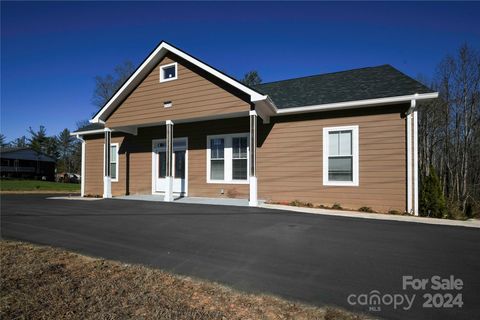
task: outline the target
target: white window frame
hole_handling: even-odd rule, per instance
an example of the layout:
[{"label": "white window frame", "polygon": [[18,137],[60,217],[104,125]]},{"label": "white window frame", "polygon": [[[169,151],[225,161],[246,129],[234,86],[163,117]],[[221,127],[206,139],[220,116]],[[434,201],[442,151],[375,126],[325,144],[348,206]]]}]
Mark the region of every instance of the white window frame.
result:
[{"label": "white window frame", "polygon": [[[111,143],[110,146],[116,146],[116,160],[117,158],[116,165],[116,177],[114,180],[112,177],[111,182],[118,182],[119,180],[119,158],[119,143]],[[105,144],[103,144],[104,148],[103,146],[104,152],[103,150],[104,158],[105,160]],[[103,176],[105,176],[105,168],[103,164]],[[110,161],[109,166],[111,162],[111,158],[110,156]]]},{"label": "white window frame", "polygon": [[[323,185],[328,186],[359,186],[359,125],[354,125],[351,126],[327,127],[323,128]],[[329,147],[329,133],[337,131],[352,131],[352,181],[330,181],[328,178],[328,169]]]},{"label": "white window frame", "polygon": [[[168,64],[164,65],[163,65],[159,67],[160,72],[160,82],[166,82],[178,79],[178,66],[177,62],[176,62]],[[164,78],[164,74],[163,70],[166,68],[172,67],[173,65],[175,68],[175,76],[171,78]]]},{"label": "white window frame", "polygon": [[[207,138],[207,147],[206,151],[207,155],[206,159],[207,161],[207,183],[212,184],[249,184],[250,170],[249,133],[238,133],[234,134],[208,135]],[[232,141],[233,137],[243,137],[247,138],[247,179],[243,180],[236,180],[232,179],[233,154]],[[222,137],[224,140],[224,180],[213,180],[210,178],[211,168],[211,139],[217,139]]]}]

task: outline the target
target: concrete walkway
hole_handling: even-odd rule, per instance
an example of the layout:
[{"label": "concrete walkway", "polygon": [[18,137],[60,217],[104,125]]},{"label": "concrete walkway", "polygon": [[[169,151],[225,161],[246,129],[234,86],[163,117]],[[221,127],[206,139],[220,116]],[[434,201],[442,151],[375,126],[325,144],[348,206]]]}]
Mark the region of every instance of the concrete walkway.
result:
[{"label": "concrete walkway", "polygon": [[[175,203],[201,204],[208,205],[215,205],[238,206],[249,206],[248,199],[217,198],[195,197],[177,197],[173,199]],[[151,201],[160,202],[164,202],[164,197],[160,194],[158,195],[139,195],[117,196],[112,199],[130,200]]]},{"label": "concrete walkway", "polygon": [[266,204],[262,204],[261,207],[271,209],[275,209],[284,211],[286,210],[290,211],[314,214],[360,218],[368,219],[383,220],[407,222],[430,224],[438,225],[457,226],[480,228],[480,220],[475,219],[465,220],[467,221],[432,218],[411,216],[374,213],[369,213],[354,211],[348,211],[328,209],[297,207],[284,205]]}]

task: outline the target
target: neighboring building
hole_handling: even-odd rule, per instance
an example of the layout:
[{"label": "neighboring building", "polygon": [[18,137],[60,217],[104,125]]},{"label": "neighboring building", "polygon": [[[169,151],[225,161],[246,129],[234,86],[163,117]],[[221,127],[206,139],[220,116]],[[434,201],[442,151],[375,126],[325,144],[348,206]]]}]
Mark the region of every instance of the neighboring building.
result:
[{"label": "neighboring building", "polygon": [[436,98],[438,94],[392,67],[387,65],[266,83],[251,88],[163,41],[93,118],[90,125],[73,133],[82,139],[82,195],[158,194],[170,202],[173,195],[248,198],[254,207],[258,199],[273,201],[297,200],[326,205],[339,203],[342,207],[356,209],[367,206],[379,211],[399,210],[418,213],[417,126],[416,101]]},{"label": "neighboring building", "polygon": [[52,157],[29,148],[7,148],[0,151],[0,156],[1,162],[0,173],[1,177],[21,178],[28,179],[43,179],[53,181],[55,177],[55,159]]}]

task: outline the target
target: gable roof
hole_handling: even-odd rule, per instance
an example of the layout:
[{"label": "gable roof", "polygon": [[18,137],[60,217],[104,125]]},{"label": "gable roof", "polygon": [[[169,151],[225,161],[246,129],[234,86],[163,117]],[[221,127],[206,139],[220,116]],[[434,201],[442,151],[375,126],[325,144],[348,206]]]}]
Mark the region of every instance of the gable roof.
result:
[{"label": "gable roof", "polygon": [[258,91],[268,96],[274,101],[275,105],[278,109],[284,109],[307,106],[328,104],[352,101],[364,100],[420,94],[429,93],[435,93],[419,82],[404,74],[390,65],[377,66],[332,73],[323,74],[261,84],[253,87]]},{"label": "gable roof", "polygon": [[164,41],[161,41],[160,43],[141,64],[129,78],[125,82],[110,99],[94,116],[90,121],[92,123],[102,123],[110,114],[138,85],[144,78],[160,61],[166,54],[168,51],[184,59],[216,77],[222,80],[250,96],[251,102],[265,100],[266,97],[237,80],[214,68],[207,64]]},{"label": "gable roof", "polygon": [[78,129],[73,132],[71,132],[71,135],[75,135],[79,133],[88,133],[92,134],[96,133],[100,133],[104,132],[104,128],[105,128],[104,124],[100,123],[91,123]]},{"label": "gable roof", "polygon": [[[438,97],[438,92],[433,91],[389,65],[385,65],[325,74],[272,82],[250,87],[233,78],[166,42],[162,41],[150,54],[109,100],[94,116],[90,121],[93,124],[104,124],[105,120],[143,80],[168,52],[175,54],[248,95],[259,115],[267,122],[270,116],[278,115],[351,108],[357,108],[397,103],[405,103],[415,100],[432,99]],[[104,128],[99,127],[83,128],[73,133],[97,133]]]},{"label": "gable roof", "polygon": [[39,161],[52,162],[56,162],[55,158],[43,153],[32,149],[27,147],[22,147],[18,148],[2,148],[0,151],[0,157],[3,158],[9,159],[28,160]]}]

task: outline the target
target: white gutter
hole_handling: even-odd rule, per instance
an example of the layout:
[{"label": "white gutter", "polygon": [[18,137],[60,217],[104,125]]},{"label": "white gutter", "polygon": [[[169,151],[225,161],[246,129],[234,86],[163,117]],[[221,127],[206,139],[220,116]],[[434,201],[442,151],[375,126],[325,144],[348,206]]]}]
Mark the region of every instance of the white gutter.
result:
[{"label": "white gutter", "polygon": [[95,129],[97,130],[82,131],[78,131],[70,133],[71,136],[85,135],[92,134],[97,134],[104,133],[104,129]]},{"label": "white gutter", "polygon": [[377,105],[381,105],[392,104],[411,101],[412,99],[419,100],[429,99],[433,99],[438,97],[438,91],[433,93],[417,94],[373,99],[357,100],[344,102],[325,104],[306,106],[290,108],[280,109],[274,106],[272,107],[275,109],[275,113],[279,115],[288,114],[303,113],[315,111],[322,111],[353,108],[360,107],[365,107]]}]

